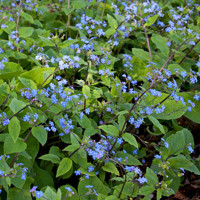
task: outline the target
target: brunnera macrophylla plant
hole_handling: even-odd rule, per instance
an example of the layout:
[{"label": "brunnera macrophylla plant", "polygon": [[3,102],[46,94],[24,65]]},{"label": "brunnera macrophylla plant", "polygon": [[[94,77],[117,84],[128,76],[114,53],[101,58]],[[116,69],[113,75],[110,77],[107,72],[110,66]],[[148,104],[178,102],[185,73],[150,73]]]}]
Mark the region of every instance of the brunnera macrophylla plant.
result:
[{"label": "brunnera macrophylla plant", "polygon": [[[32,0],[1,0],[0,7],[0,153],[0,199],[25,199],[58,200],[71,199],[76,200],[99,199],[160,199],[175,194],[184,178],[185,173],[189,172],[200,175],[199,166],[193,154],[195,150],[195,144],[193,136],[190,130],[177,124],[177,119],[183,116],[196,123],[200,123],[199,113],[200,109],[199,97],[200,59],[199,11],[200,6],[196,0],[184,2],[180,0],[158,1],[146,1],[56,0],[46,0],[42,1]],[[150,140],[153,135],[156,140]]]}]

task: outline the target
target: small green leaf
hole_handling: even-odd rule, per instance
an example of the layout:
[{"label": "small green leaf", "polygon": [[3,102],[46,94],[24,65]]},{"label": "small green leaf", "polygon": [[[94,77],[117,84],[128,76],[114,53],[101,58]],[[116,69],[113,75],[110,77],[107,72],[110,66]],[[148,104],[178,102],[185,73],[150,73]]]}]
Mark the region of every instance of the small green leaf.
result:
[{"label": "small green leaf", "polygon": [[32,133],[35,138],[43,145],[46,143],[47,139],[47,132],[44,128],[43,126],[39,126],[37,127],[33,127],[32,129]]},{"label": "small green leaf", "polygon": [[21,77],[18,77],[18,78],[21,82],[22,84],[28,88],[33,89],[37,89],[37,85],[36,84],[33,80]]},{"label": "small green leaf", "polygon": [[102,168],[104,171],[109,172],[114,174],[119,175],[119,172],[115,165],[110,162],[109,162],[105,164]]},{"label": "small green leaf", "polygon": [[45,199],[51,200],[55,200],[56,198],[56,194],[48,185],[45,191],[44,196],[47,198]]},{"label": "small green leaf", "polygon": [[27,21],[31,23],[35,22],[34,21],[32,16],[24,12],[21,12],[20,15],[22,17]]},{"label": "small green leaf", "polygon": [[69,152],[74,151],[79,148],[80,148],[80,145],[78,144],[72,144],[74,145],[70,145],[64,148],[63,151],[71,151]]},{"label": "small green leaf", "polygon": [[157,176],[152,169],[148,168],[147,168],[145,176],[146,180],[147,178],[147,183],[152,186],[153,186],[157,183],[159,183],[159,181]]},{"label": "small green leaf", "polygon": [[149,52],[145,51],[142,49],[136,48],[132,48],[132,52],[135,56],[144,61],[150,61],[150,57]]},{"label": "small green leaf", "polygon": [[55,44],[51,41],[50,40],[50,39],[40,36],[39,36],[41,40],[45,45],[46,46],[55,46]]},{"label": "small green leaf", "polygon": [[145,22],[144,26],[150,26],[155,23],[159,16],[158,14],[156,15],[155,15],[151,17],[148,18],[146,24]]},{"label": "small green leaf", "polygon": [[82,93],[88,97],[89,97],[90,99],[91,95],[90,87],[86,85],[85,84],[82,88]]},{"label": "small green leaf", "polygon": [[59,47],[64,48],[70,46],[70,45],[75,43],[79,40],[73,39],[75,40],[71,39],[73,40],[67,40],[63,42],[59,45]]},{"label": "small green leaf", "polygon": [[17,140],[20,133],[21,128],[20,123],[20,121],[16,118],[18,117],[13,117],[10,121],[8,127],[8,128],[10,135],[12,138],[14,142],[15,144]]},{"label": "small green leaf", "polygon": [[132,145],[137,148],[138,148],[138,144],[134,136],[129,133],[124,133],[122,136],[123,139],[131,145]]},{"label": "small green leaf", "polygon": [[164,55],[167,57],[169,54],[169,47],[167,46],[165,38],[164,38],[160,36],[155,35],[155,37],[151,37],[152,42],[156,45],[156,46],[163,54]]},{"label": "small green leaf", "polygon": [[107,13],[108,22],[112,29],[117,29],[118,25],[116,20],[111,16],[108,14]]},{"label": "small green leaf", "polygon": [[44,154],[46,155],[42,155],[42,156],[38,158],[42,160],[51,161],[53,163],[59,163],[60,162],[60,158],[57,156],[53,154]]},{"label": "small green leaf", "polygon": [[16,113],[17,112],[26,106],[26,104],[22,101],[18,100],[15,98],[14,97],[9,105],[10,108],[13,113]]},{"label": "small green leaf", "polygon": [[119,135],[119,131],[115,126],[111,125],[101,125],[103,126],[99,126],[99,128],[106,132],[106,133],[110,135],[118,137],[117,136]]},{"label": "small green leaf", "polygon": [[165,134],[165,131],[163,127],[157,119],[152,116],[148,116],[148,119],[158,128],[159,128],[160,131],[164,134]]},{"label": "small green leaf", "polygon": [[125,118],[123,114],[120,114],[118,118],[118,121],[120,130],[122,130],[123,127],[125,122]]},{"label": "small green leaf", "polygon": [[56,177],[58,177],[62,175],[63,175],[70,170],[72,166],[72,162],[71,159],[67,158],[63,158],[61,161],[57,170]]},{"label": "small green leaf", "polygon": [[151,194],[152,194],[155,189],[153,186],[149,186],[148,185],[141,187],[139,191],[139,194],[147,196]]},{"label": "small green leaf", "polygon": [[25,38],[27,38],[31,36],[34,30],[34,28],[30,27],[20,27],[19,30],[19,36]]},{"label": "small green leaf", "polygon": [[82,119],[78,119],[78,121],[81,127],[86,129],[92,127],[90,119],[85,115],[83,115]]}]

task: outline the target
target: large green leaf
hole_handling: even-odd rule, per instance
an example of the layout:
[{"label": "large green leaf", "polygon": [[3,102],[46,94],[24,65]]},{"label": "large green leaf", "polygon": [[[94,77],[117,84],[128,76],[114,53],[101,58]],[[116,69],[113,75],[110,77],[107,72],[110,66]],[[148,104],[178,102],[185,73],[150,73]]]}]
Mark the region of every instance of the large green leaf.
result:
[{"label": "large green leaf", "polygon": [[149,52],[145,51],[142,49],[136,48],[132,48],[132,53],[137,57],[144,61],[150,61],[150,57]]},{"label": "large green leaf", "polygon": [[98,127],[107,133],[107,134],[117,137],[119,135],[119,131],[115,126],[111,125],[103,125]]},{"label": "large green leaf", "polygon": [[119,171],[118,170],[114,164],[110,162],[109,162],[105,164],[102,168],[104,171],[109,172],[114,174],[119,175]]},{"label": "large green leaf", "polygon": [[[162,103],[165,107],[165,111],[160,114],[153,113],[155,114],[151,115],[157,119],[161,119],[166,120],[176,119],[180,117],[185,113],[187,108],[179,101],[177,102],[170,97],[169,97]],[[156,98],[149,94],[148,94],[146,99],[145,102],[148,105],[146,106],[152,105],[154,106],[158,104],[168,96],[168,94],[164,93],[160,93],[163,95],[160,97],[156,97]]]},{"label": "large green leaf", "polygon": [[[25,72],[19,76],[21,77],[33,80],[37,85],[38,86],[39,86],[45,81],[46,77],[50,75],[51,74],[53,74],[53,71],[56,69],[53,67],[49,67],[51,68],[36,68],[29,71]],[[50,82],[53,77],[54,76],[50,76],[48,79],[43,85],[44,86]]]},{"label": "large green leaf", "polygon": [[182,96],[184,99],[186,103],[189,99],[190,100],[194,103],[195,103],[195,107],[192,107],[192,108],[191,112],[187,111],[185,112],[184,116],[196,123],[200,124],[200,119],[199,115],[200,111],[200,101],[197,101],[193,99],[194,94],[190,93],[179,93],[179,96]]},{"label": "large green leaf", "polygon": [[65,174],[66,173],[71,169],[72,165],[72,160],[69,158],[63,158],[61,161],[57,170],[56,177],[58,177]]},{"label": "large green leaf", "polygon": [[25,142],[24,142],[22,138],[18,138],[15,143],[12,138],[10,137],[12,136],[8,136],[5,140],[4,145],[4,153],[6,154],[17,153],[21,152],[25,150],[27,146]]},{"label": "large green leaf", "polygon": [[18,77],[18,78],[25,87],[31,89],[37,89],[37,85],[36,84],[33,80],[22,77]]},{"label": "large green leaf", "polygon": [[23,70],[21,66],[13,62],[4,62],[4,66],[5,65],[3,69],[1,70],[0,71],[0,78],[3,79],[8,79],[12,80],[13,77],[16,77],[19,76],[22,72],[23,74]]},{"label": "large green leaf", "polygon": [[129,133],[124,133],[122,136],[123,139],[131,145],[132,145],[137,148],[138,148],[138,144],[134,136]]},{"label": "large green leaf", "polygon": [[31,193],[30,194],[29,190],[25,189],[19,189],[14,187],[14,188],[9,189],[9,192],[7,196],[7,200],[32,200]]},{"label": "large green leaf", "polygon": [[39,126],[37,127],[33,127],[32,129],[32,133],[35,138],[43,145],[46,143],[47,139],[47,132],[44,128],[43,126]]},{"label": "large green leaf", "polygon": [[43,187],[48,186],[52,186],[53,188],[54,184],[54,181],[52,177],[49,173],[49,172],[39,167],[36,163],[36,161],[33,166],[33,173],[35,174],[34,179],[34,185],[37,185],[40,190]]}]

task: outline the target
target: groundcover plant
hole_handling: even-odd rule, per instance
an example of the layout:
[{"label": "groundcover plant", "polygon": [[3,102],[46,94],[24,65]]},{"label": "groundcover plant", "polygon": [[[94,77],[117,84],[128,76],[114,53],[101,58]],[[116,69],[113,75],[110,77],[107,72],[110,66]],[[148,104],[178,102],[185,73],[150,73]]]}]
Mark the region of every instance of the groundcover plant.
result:
[{"label": "groundcover plant", "polygon": [[39,199],[44,200],[92,200],[141,199],[145,200],[154,199],[168,199],[176,194],[187,175],[200,176],[198,151],[196,147],[199,143],[192,128],[178,121],[183,118],[193,124],[200,124],[199,82],[200,78],[200,19],[199,15],[200,7],[197,0],[161,0],[157,1],[99,0],[0,0],[0,199],[19,200]]}]

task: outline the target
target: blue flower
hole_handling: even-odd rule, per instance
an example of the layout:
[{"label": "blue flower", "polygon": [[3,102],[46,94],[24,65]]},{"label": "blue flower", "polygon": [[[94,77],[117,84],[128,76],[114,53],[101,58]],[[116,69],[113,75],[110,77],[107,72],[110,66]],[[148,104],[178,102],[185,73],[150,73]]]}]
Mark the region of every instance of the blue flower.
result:
[{"label": "blue flower", "polygon": [[43,196],[43,192],[41,191],[36,191],[35,196],[36,194],[36,198],[38,198],[38,199],[42,197]]},{"label": "blue flower", "polygon": [[81,171],[79,170],[75,171],[74,172],[76,176],[81,175]]},{"label": "blue flower", "polygon": [[144,177],[139,177],[137,180],[142,184],[148,181],[147,180],[145,177]]},{"label": "blue flower", "polygon": [[190,153],[194,153],[192,152],[194,151],[191,146],[188,146],[188,150]]},{"label": "blue flower", "polygon": [[29,115],[25,115],[23,118],[23,121],[27,122],[30,121],[30,116]]},{"label": "blue flower", "polygon": [[86,108],[88,109],[85,109],[85,113],[88,114],[90,113],[90,108]]},{"label": "blue flower", "polygon": [[95,169],[93,168],[95,167],[91,166],[89,167],[88,168],[88,172],[91,172]]}]

